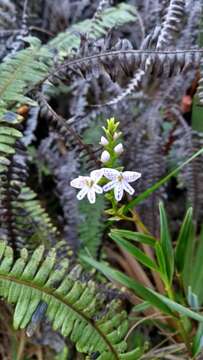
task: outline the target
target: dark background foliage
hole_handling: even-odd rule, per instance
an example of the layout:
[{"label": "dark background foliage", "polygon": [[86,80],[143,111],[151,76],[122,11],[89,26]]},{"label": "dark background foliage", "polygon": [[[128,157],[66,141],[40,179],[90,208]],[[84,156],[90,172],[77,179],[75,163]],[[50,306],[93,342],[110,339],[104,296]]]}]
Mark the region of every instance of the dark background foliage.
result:
[{"label": "dark background foliage", "polygon": [[[23,246],[29,247],[30,251],[42,242],[49,247],[63,240],[63,245],[59,248],[58,256],[62,258],[68,252],[73,263],[77,260],[78,255],[88,250],[95,257],[107,257],[105,246],[108,242],[104,211],[106,206],[104,200],[99,200],[92,208],[86,201],[78,205],[75,190],[69,186],[71,179],[99,166],[101,128],[106,118],[113,116],[120,122],[125,148],[122,160],[125,167],[142,173],[142,179],[136,187],[136,195],[149,187],[201,147],[203,142],[201,121],[196,121],[197,115],[201,116],[201,110],[197,96],[198,81],[201,77],[198,54],[184,53],[178,54],[177,50],[190,49],[197,49],[200,42],[201,16],[201,0],[180,1],[180,10],[173,14],[174,9],[169,0],[129,0],[124,3],[134,6],[134,10],[123,10],[121,1],[60,0],[14,1],[0,0],[0,57],[3,62],[27,47],[26,36],[31,35],[39,38],[44,46],[48,44],[52,58],[54,72],[49,75],[49,80],[28,91],[29,96],[37,102],[37,106],[23,106],[17,111],[24,116],[25,121],[15,128],[24,134],[15,144],[15,154],[9,158],[9,169],[2,180],[3,187],[0,208],[1,237],[10,243],[17,254]],[[200,227],[203,210],[203,158],[199,157],[166,185],[155,192],[139,206],[138,211],[143,222],[154,236],[159,236],[158,206],[159,200],[164,199],[171,222],[172,234],[176,234],[187,205],[193,205],[195,221]],[[40,338],[35,341],[48,345],[57,351],[61,349],[62,339],[56,333],[53,337]],[[145,55],[129,51],[139,49],[150,51],[155,49],[171,51],[160,57],[152,53]],[[120,10],[120,20],[117,24],[118,14],[108,22],[104,14],[110,6]],[[66,30],[71,28],[70,43],[63,48],[63,41],[66,37]],[[87,25],[73,27],[78,23],[87,19],[93,19],[91,26]],[[174,24],[167,15],[168,5],[175,18]],[[72,65],[61,66],[61,57],[65,63],[72,61]],[[99,56],[89,62],[86,58],[95,54]],[[109,244],[111,251],[113,246]]]}]

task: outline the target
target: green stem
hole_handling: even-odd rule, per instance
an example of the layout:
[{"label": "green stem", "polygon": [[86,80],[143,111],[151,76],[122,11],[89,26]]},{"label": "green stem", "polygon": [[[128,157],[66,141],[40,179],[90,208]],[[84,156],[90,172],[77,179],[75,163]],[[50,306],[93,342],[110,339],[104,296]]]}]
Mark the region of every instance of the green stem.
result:
[{"label": "green stem", "polygon": [[20,339],[18,349],[16,360],[22,360],[23,358],[24,351],[25,347],[26,340],[24,331],[21,331],[20,335]]}]

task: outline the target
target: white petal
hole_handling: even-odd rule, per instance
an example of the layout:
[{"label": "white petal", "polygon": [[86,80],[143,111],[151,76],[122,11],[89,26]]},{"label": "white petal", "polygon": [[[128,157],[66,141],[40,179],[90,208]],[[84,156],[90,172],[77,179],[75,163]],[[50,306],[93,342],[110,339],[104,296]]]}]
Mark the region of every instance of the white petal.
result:
[{"label": "white petal", "polygon": [[140,178],[141,177],[141,173],[130,171],[125,171],[124,173],[123,171],[123,176],[126,181],[129,182],[133,182]]},{"label": "white petal", "polygon": [[91,204],[95,203],[96,199],[95,192],[93,189],[90,189],[87,194],[88,199]]},{"label": "white petal", "polygon": [[119,144],[115,146],[114,151],[115,153],[119,155],[123,153],[124,149],[122,144],[120,142]]},{"label": "white petal", "polygon": [[135,190],[133,189],[131,185],[129,185],[127,181],[124,181],[122,182],[124,190],[130,194],[131,196],[133,194]]},{"label": "white petal", "polygon": [[96,193],[100,194],[104,192],[103,191],[102,187],[95,184],[93,187],[93,189]]},{"label": "white petal", "polygon": [[121,182],[118,182],[115,188],[114,187],[114,192],[115,198],[118,202],[119,201],[122,199],[123,195],[123,187]]},{"label": "white petal", "polygon": [[122,135],[122,132],[115,132],[113,136],[113,139],[116,140]]},{"label": "white petal", "polygon": [[84,187],[85,183],[85,177],[81,176],[80,176],[76,178],[71,181],[70,184],[72,187],[77,188],[79,189]]},{"label": "white petal", "polygon": [[90,175],[91,179],[95,181],[96,183],[102,178],[103,174],[103,169],[98,169],[100,170],[96,170],[92,171]]},{"label": "white petal", "polygon": [[85,197],[88,192],[88,188],[86,187],[85,187],[79,191],[77,195],[77,199],[80,200],[81,200]]},{"label": "white petal", "polygon": [[100,159],[102,163],[105,163],[109,161],[110,160],[110,156],[109,152],[105,150],[106,151],[103,151],[101,155],[101,159]]},{"label": "white petal", "polygon": [[100,144],[103,146],[109,145],[108,144],[109,142],[108,141],[103,135],[100,140]]},{"label": "white petal", "polygon": [[108,191],[109,191],[114,188],[117,184],[117,182],[115,181],[111,181],[107,183],[107,184],[103,186],[103,191],[107,192]]},{"label": "white petal", "polygon": [[103,171],[104,176],[108,179],[112,180],[116,180],[120,173],[118,170],[109,168],[104,168]]}]

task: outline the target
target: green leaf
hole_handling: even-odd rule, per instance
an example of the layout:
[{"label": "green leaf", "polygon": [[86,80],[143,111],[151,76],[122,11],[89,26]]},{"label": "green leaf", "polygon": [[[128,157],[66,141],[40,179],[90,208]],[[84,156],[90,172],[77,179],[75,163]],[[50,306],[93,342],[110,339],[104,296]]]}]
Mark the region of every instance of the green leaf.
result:
[{"label": "green leaf", "polygon": [[170,284],[171,284],[173,278],[174,266],[174,254],[169,230],[168,225],[166,213],[162,202],[159,204],[160,218],[160,245],[161,245],[165,261],[167,274],[168,279]]},{"label": "green leaf", "polygon": [[112,280],[116,281],[120,283],[126,287],[134,291],[134,293],[142,299],[148,301],[151,305],[165,313],[172,316],[173,314],[169,307],[161,300],[157,297],[156,293],[154,294],[150,289],[145,287],[141,284],[135,280],[117,270],[112,269],[106,265],[86,256],[81,256],[82,260],[87,262],[90,265],[100,271],[107,277]]},{"label": "green leaf", "polygon": [[0,64],[0,75],[1,79],[0,88],[0,96],[1,100],[0,107],[0,113],[4,113],[5,109],[9,107],[19,106],[19,104],[31,104],[35,105],[37,103],[25,96],[28,91],[28,88],[34,87],[37,83],[46,77],[49,71],[49,67],[45,65],[47,58],[51,59],[50,53],[49,53],[47,48],[40,46],[40,41],[37,39],[35,46],[31,45],[31,46],[16,53],[14,56],[10,57]]},{"label": "green leaf", "polygon": [[149,290],[153,293],[166,305],[173,311],[175,311],[182,315],[193,319],[197,321],[203,322],[203,317],[202,315],[197,313],[174,301],[169,299],[166,297],[160,294],[159,294],[152,290]]},{"label": "green leaf", "polygon": [[118,229],[112,229],[110,235],[111,238],[114,234],[126,239],[135,241],[141,243],[149,245],[153,247],[154,247],[156,243],[156,239],[153,237],[148,235],[133,231]]},{"label": "green leaf", "polygon": [[200,309],[198,297],[192,290],[190,285],[188,288],[187,301],[190,307],[191,308],[196,311],[200,311],[198,310]]},{"label": "green leaf", "polygon": [[193,233],[192,212],[193,214],[192,208],[189,208],[186,214],[184,219],[178,236],[177,243],[175,251],[175,261],[177,268],[180,273],[183,271],[184,265],[186,258],[186,253],[188,245],[188,243],[190,240],[191,236]]},{"label": "green leaf", "polygon": [[142,349],[138,348],[134,350],[125,354],[121,354],[120,357],[121,360],[139,360],[141,357],[143,353]]},{"label": "green leaf", "polygon": [[163,281],[164,279],[164,282],[166,282],[168,277],[167,275],[167,271],[166,267],[165,258],[162,247],[161,246],[160,242],[157,242],[155,249],[157,260],[158,260],[159,268],[161,275]]},{"label": "green leaf", "polygon": [[118,236],[119,235],[112,234],[111,237],[115,242],[134,257],[141,263],[147,267],[153,270],[158,271],[158,268],[156,263],[142,251],[136,247],[128,241],[125,240]]},{"label": "green leaf", "polygon": [[134,306],[132,310],[134,312],[142,312],[149,309],[151,306],[151,304],[147,301],[145,301],[140,304]]},{"label": "green leaf", "polygon": [[0,242],[0,297],[5,299],[7,302],[15,305],[14,318],[14,328],[26,329],[27,336],[31,336],[36,327],[36,322],[40,321],[42,315],[46,312],[46,316],[52,325],[54,330],[60,332],[64,337],[68,337],[75,344],[77,351],[90,356],[93,352],[99,352],[99,360],[113,360],[126,359],[133,360],[133,352],[127,352],[127,342],[124,340],[128,332],[128,314],[121,307],[120,301],[114,300],[104,307],[105,299],[98,294],[96,285],[92,280],[86,282],[78,278],[81,271],[80,267],[68,269],[67,261],[58,263],[55,248],[45,254],[43,245],[36,249],[30,257],[25,249],[21,251],[20,257],[14,259],[12,248],[8,247],[4,242]]},{"label": "green leaf", "polygon": [[193,311],[174,301],[167,298],[167,297],[160,294],[156,292],[151,289],[145,287],[133,279],[124,274],[117,270],[112,269],[104,264],[97,261],[86,256],[82,256],[83,261],[85,261],[103,273],[107,277],[116,281],[120,283],[126,287],[134,291],[136,295],[149,302],[155,307],[167,314],[176,317],[175,312],[180,314],[191,318],[197,321],[203,321],[203,316]]},{"label": "green leaf", "polygon": [[125,206],[123,212],[125,213],[129,211],[129,210],[133,208],[147,198],[154,192],[158,189],[163,185],[169,181],[172,177],[177,175],[180,170],[185,166],[203,153],[203,148],[193,154],[190,158],[185,161],[179,166],[172,171],[166,176],[157,182],[151,187],[145,191],[128,203],[129,204]]},{"label": "green leaf", "polygon": [[[192,292],[196,294],[198,298],[199,304],[202,305],[203,301],[203,285],[202,287],[203,279],[203,269],[202,265],[203,261],[203,228],[202,228],[199,236],[196,240],[195,242],[193,237],[190,243],[192,244],[188,247],[187,262],[185,266],[184,267],[184,279],[185,283],[192,287]],[[187,264],[188,262],[190,266],[186,266]],[[189,271],[188,268],[189,267]]]},{"label": "green leaf", "polygon": [[203,323],[200,323],[198,327],[198,329],[195,336],[194,337],[194,338],[192,346],[192,355],[194,356],[198,355],[203,348]]}]

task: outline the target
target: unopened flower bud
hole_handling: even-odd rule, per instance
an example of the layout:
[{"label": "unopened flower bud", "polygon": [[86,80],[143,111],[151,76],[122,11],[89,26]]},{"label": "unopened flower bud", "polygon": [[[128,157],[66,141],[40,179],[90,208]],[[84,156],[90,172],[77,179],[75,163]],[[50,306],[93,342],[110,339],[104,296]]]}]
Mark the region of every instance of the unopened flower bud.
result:
[{"label": "unopened flower bud", "polygon": [[116,140],[123,134],[120,132],[115,132],[113,136],[113,139]]},{"label": "unopened flower bud", "polygon": [[109,142],[108,141],[103,135],[100,140],[100,145],[104,146],[108,145]]},{"label": "unopened flower bud", "polygon": [[105,151],[102,152],[101,157],[101,162],[105,163],[109,161],[110,160],[110,156],[109,152],[105,150]]},{"label": "unopened flower bud", "polygon": [[120,142],[119,144],[115,146],[114,151],[115,153],[119,155],[123,153],[124,149],[122,144]]}]

